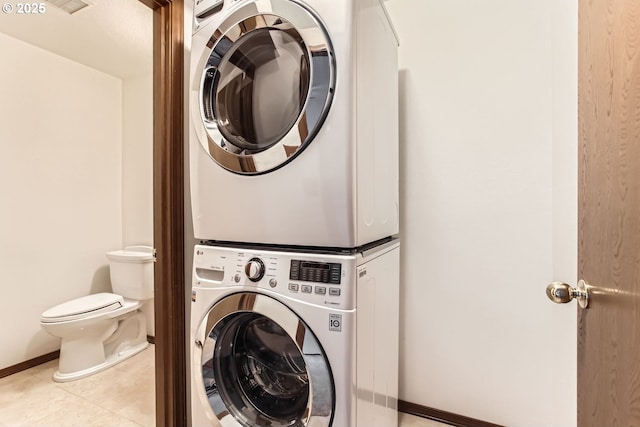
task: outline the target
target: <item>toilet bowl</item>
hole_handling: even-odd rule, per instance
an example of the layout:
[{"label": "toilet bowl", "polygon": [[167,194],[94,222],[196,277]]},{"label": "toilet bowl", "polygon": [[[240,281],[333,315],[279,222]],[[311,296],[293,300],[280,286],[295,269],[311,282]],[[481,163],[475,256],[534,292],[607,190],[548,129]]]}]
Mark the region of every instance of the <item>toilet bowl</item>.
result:
[{"label": "toilet bowl", "polygon": [[58,370],[54,375],[54,380],[64,382],[83,378],[108,368],[143,350],[148,346],[147,337],[146,316],[141,310],[142,305],[153,297],[153,248],[144,246],[132,246],[121,250],[108,252],[112,288],[114,293],[101,293],[85,296],[60,304],[45,311],[41,318],[41,325],[49,334],[61,338],[61,345]]}]

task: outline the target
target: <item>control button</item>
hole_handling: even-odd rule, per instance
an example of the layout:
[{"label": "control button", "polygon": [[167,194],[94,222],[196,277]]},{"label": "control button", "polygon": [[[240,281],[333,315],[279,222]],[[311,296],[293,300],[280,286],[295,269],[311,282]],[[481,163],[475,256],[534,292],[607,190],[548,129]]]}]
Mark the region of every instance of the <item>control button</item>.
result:
[{"label": "control button", "polygon": [[265,268],[264,264],[262,260],[254,257],[249,260],[245,266],[245,273],[250,280],[254,282],[258,282],[264,276],[265,272]]},{"label": "control button", "polygon": [[341,281],[341,264],[337,263],[331,263],[330,268],[329,283],[337,285],[339,285]]},{"label": "control button", "polygon": [[289,291],[296,292],[298,292],[299,288],[299,285],[294,283],[289,283],[288,287]]},{"label": "control button", "polygon": [[336,296],[340,296],[341,294],[341,289],[339,288],[329,288],[329,295]]},{"label": "control button", "polygon": [[240,274],[236,273],[233,278],[234,282],[239,283],[241,279],[241,278]]},{"label": "control button", "polygon": [[271,278],[269,281],[269,283],[270,287],[275,288],[277,285],[277,280],[275,278]]},{"label": "control button", "polygon": [[326,287],[318,286],[316,286],[315,289],[315,293],[321,295],[325,295],[326,293]]},{"label": "control button", "polygon": [[290,279],[293,280],[299,280],[300,272],[300,261],[296,260],[292,260],[291,262],[290,271]]},{"label": "control button", "polygon": [[301,287],[301,291],[304,293],[312,293],[312,286],[308,285],[302,285]]}]

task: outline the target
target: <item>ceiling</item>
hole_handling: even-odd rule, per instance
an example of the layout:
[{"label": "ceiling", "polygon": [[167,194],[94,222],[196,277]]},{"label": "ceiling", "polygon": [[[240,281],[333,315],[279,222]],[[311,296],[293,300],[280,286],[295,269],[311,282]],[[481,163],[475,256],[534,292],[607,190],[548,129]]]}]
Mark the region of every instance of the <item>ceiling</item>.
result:
[{"label": "ceiling", "polygon": [[153,56],[153,11],[137,0],[90,0],[90,5],[71,15],[44,0],[45,12],[41,14],[17,14],[15,7],[12,13],[0,13],[0,32],[119,78],[123,79],[152,72]]}]

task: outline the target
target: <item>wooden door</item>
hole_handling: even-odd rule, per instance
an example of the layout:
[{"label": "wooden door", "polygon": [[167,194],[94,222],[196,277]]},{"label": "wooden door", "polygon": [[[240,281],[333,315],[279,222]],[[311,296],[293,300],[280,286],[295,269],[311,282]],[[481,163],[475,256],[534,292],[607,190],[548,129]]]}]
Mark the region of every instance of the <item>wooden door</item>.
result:
[{"label": "wooden door", "polygon": [[578,309],[578,426],[640,426],[640,246],[640,0],[579,0],[579,174],[578,275],[592,285],[589,309]]}]

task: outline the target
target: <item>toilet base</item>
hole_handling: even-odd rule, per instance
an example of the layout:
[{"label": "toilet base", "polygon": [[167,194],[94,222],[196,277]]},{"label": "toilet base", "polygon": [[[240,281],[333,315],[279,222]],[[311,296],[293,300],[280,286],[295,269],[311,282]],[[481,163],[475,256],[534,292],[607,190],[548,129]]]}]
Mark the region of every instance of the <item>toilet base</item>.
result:
[{"label": "toilet base", "polygon": [[[67,334],[66,339],[62,337],[58,370],[52,378],[58,382],[66,382],[76,380],[96,373],[106,369],[144,350],[148,345],[146,331],[146,316],[140,310],[123,312],[114,318],[100,319],[96,321],[79,322],[70,332],[79,332],[75,335]],[[137,301],[126,310],[139,307],[141,303]]]},{"label": "toilet base", "polygon": [[67,382],[77,380],[95,374],[123,361],[147,348],[149,343],[145,341],[137,345],[129,347],[121,351],[115,352],[107,356],[104,362],[86,369],[65,374],[58,371],[55,372],[53,376],[54,381],[59,382]]}]

